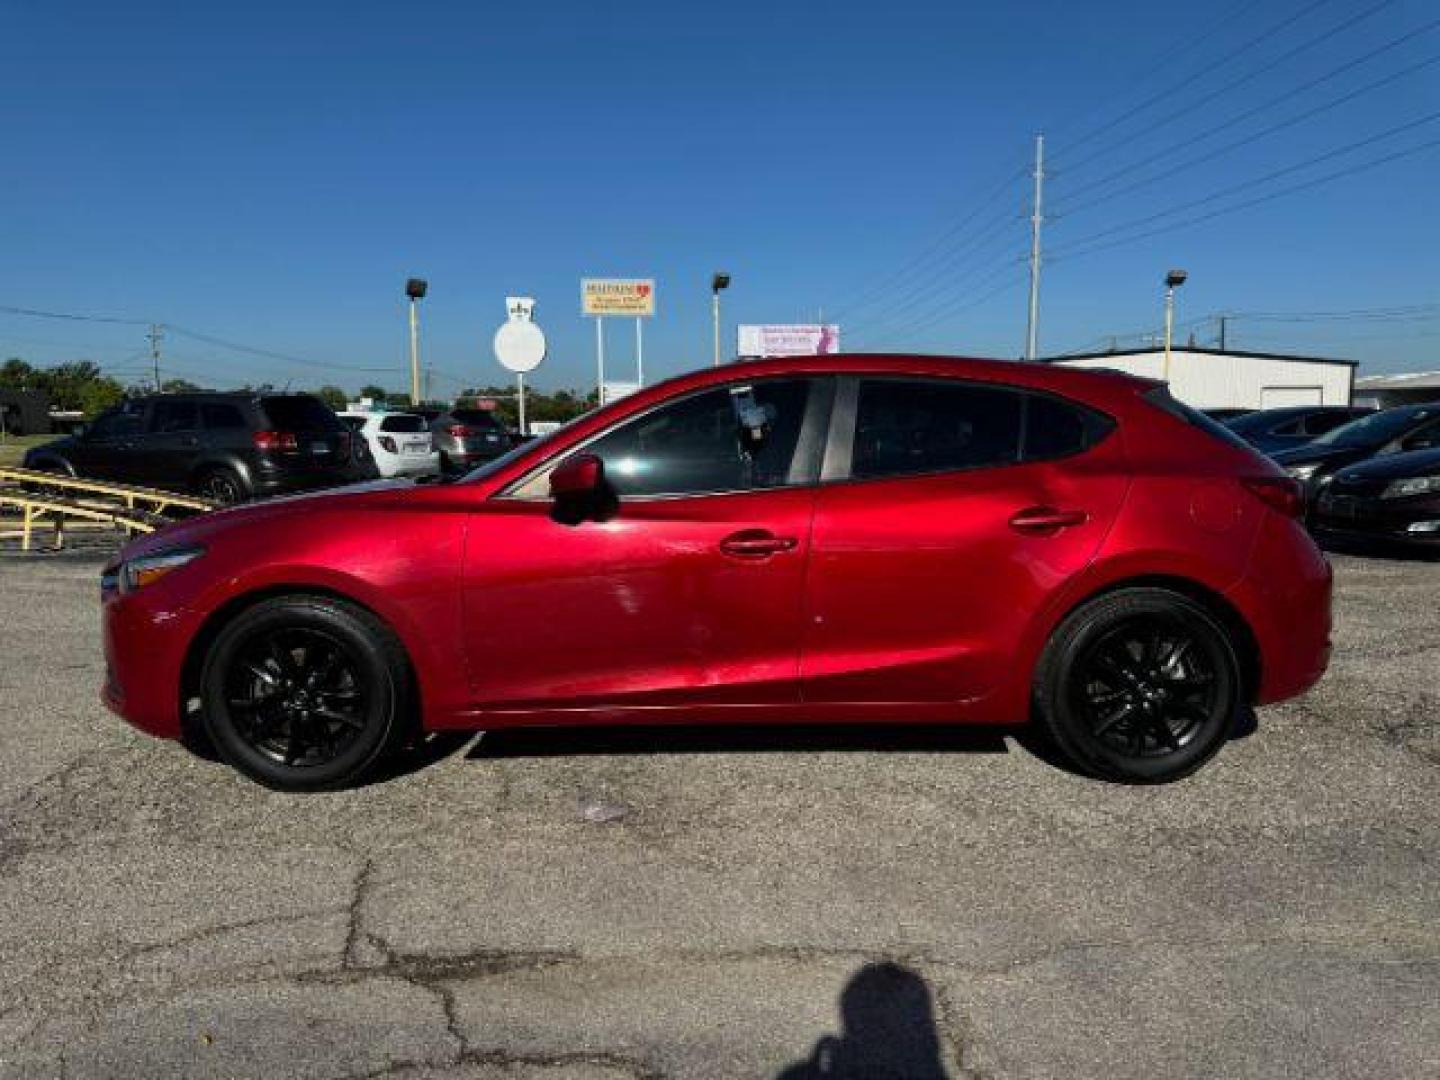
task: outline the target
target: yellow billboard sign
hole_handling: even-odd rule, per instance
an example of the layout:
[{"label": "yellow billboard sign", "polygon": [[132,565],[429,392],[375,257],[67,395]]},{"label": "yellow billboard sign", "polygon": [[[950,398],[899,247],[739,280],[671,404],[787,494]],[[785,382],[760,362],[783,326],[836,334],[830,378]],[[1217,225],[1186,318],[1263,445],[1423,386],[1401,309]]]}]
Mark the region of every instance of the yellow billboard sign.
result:
[{"label": "yellow billboard sign", "polygon": [[655,292],[653,279],[582,279],[582,310],[585,315],[644,317],[653,316],[655,308]]}]

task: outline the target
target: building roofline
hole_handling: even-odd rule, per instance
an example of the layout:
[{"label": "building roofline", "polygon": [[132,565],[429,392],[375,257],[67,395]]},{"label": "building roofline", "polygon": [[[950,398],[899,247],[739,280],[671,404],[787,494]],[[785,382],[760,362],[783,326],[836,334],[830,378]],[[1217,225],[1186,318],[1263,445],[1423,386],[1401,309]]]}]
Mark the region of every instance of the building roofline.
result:
[{"label": "building roofline", "polygon": [[[1310,363],[1323,363],[1354,368],[1358,366],[1358,361],[1324,357],[1274,353],[1255,351],[1224,350],[1197,346],[1172,346],[1172,353],[1190,353],[1216,356],[1243,357]],[[1063,363],[1067,361],[1087,359],[1099,359],[1163,353],[1163,347],[1149,347],[1069,354],[1041,358],[1044,363]]]}]

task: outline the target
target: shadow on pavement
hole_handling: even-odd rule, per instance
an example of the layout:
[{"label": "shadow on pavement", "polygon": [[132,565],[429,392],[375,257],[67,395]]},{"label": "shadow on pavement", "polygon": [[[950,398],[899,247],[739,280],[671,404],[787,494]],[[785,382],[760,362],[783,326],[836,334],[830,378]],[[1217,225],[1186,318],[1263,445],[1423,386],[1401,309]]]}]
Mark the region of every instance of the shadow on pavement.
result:
[{"label": "shadow on pavement", "polygon": [[1326,553],[1400,562],[1429,563],[1440,561],[1440,544],[1425,547],[1418,544],[1411,545],[1396,541],[1374,540],[1326,535],[1321,535],[1315,540]]},{"label": "shadow on pavement", "polygon": [[947,1075],[940,1056],[941,1040],[936,1026],[931,991],[922,977],[900,964],[885,962],[866,965],[851,977],[840,995],[839,1006],[842,1024],[840,1034],[820,1037],[808,1058],[781,1071],[776,1080],[821,1080],[825,1078],[851,1078],[869,1080],[943,1080]]},{"label": "shadow on pavement", "polygon": [[1007,727],[967,726],[837,724],[825,725],[716,725],[698,726],[645,726],[517,728],[484,733],[467,755],[471,759],[593,755],[792,752],[797,751],[862,752],[930,752],[1007,753],[1006,736],[1015,730]]}]

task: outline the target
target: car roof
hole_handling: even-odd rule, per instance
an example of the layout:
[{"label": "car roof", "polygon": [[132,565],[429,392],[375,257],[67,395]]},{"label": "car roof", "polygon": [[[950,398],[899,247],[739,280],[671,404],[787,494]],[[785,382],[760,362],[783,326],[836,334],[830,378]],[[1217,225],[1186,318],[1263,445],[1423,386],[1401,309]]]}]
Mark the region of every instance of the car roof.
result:
[{"label": "car roof", "polygon": [[960,378],[1097,398],[1118,392],[1130,394],[1165,385],[1161,382],[1110,369],[1078,368],[1073,366],[1018,360],[1004,360],[924,354],[878,353],[850,353],[740,361],[715,367],[706,367],[649,386],[632,397],[660,399],[687,388],[734,381],[747,375],[756,379],[793,374],[816,375],[890,375]]}]

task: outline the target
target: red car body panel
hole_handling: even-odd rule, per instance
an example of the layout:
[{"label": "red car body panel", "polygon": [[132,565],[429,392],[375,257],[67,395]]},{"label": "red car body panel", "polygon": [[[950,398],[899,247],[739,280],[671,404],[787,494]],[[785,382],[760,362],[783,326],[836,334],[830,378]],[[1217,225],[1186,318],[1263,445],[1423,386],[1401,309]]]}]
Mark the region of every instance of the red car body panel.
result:
[{"label": "red car body panel", "polygon": [[[385,482],[203,515],[133,542],[121,558],[200,544],[206,555],[135,592],[109,595],[104,605],[107,704],[143,731],[175,738],[208,635],[239,607],[277,592],[309,591],[344,596],[371,609],[395,631],[412,661],[427,729],[495,727],[521,723],[896,720],[1018,723],[1028,719],[1033,667],[1057,623],[1086,598],[1128,582],[1171,582],[1227,605],[1254,641],[1259,679],[1251,697],[1265,703],[1300,693],[1323,674],[1329,651],[1330,568],[1301,527],[1245,490],[1241,477],[1283,475],[1265,459],[1187,425],[1141,398],[1153,384],[1123,376],[1039,365],[905,356],[793,358],[706,370],[647,389],[524,449],[486,476],[447,486]],[[553,521],[547,503],[510,497],[510,484],[558,461],[597,433],[672,396],[712,384],[803,374],[949,377],[1040,390],[1071,399],[1114,418],[1116,428],[1087,452],[1059,460],[968,471],[700,496],[623,500],[613,520],[570,526]],[[735,559],[720,551],[722,539],[759,529],[794,544],[762,559]],[[1036,508],[1083,513],[1083,522],[1054,531],[1016,530],[1011,518]]]}]

